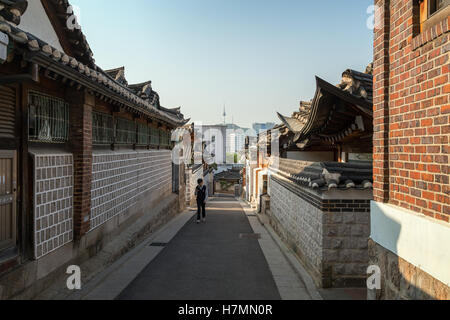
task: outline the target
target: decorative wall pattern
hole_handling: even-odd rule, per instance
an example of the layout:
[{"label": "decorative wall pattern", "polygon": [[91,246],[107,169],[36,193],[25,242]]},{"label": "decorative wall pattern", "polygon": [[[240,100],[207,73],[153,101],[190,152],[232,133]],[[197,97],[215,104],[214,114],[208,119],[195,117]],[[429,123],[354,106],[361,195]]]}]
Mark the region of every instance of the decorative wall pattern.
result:
[{"label": "decorative wall pattern", "polygon": [[172,168],[171,151],[164,150],[151,150],[153,151],[112,152],[93,155],[93,167],[91,197],[92,201],[91,206],[91,230],[95,229],[112,218],[124,212],[132,206],[136,204],[139,196],[149,191],[168,192],[172,190]]},{"label": "decorative wall pattern", "polygon": [[33,203],[34,213],[34,242],[35,258],[38,259],[72,241],[73,239],[73,158],[72,154],[61,153],[59,154],[34,154],[34,199]]}]

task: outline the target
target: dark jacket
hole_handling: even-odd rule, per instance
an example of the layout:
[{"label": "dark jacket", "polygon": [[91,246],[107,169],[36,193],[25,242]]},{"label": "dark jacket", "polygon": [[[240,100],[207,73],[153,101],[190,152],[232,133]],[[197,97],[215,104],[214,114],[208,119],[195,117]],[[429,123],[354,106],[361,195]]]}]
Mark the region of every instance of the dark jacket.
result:
[{"label": "dark jacket", "polygon": [[197,202],[202,203],[208,200],[208,191],[206,186],[204,184],[202,187],[198,186],[196,187],[195,194],[197,198]]}]

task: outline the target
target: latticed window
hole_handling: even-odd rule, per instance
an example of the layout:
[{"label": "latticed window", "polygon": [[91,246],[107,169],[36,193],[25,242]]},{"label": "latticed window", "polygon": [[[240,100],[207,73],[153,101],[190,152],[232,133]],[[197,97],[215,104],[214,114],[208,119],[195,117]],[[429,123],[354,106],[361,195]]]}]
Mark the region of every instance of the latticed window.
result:
[{"label": "latticed window", "polygon": [[104,113],[94,112],[92,113],[93,119],[92,123],[93,137],[93,143],[97,145],[105,144],[112,144],[114,141],[114,124],[112,116]]},{"label": "latticed window", "polygon": [[153,127],[150,127],[150,143],[151,145],[158,146],[160,143],[160,137],[159,130]]},{"label": "latticed window", "polygon": [[138,126],[138,142],[136,142],[140,145],[148,145],[149,139],[149,127],[145,124],[139,123]]},{"label": "latticed window", "polygon": [[164,130],[160,130],[160,145],[165,146],[170,146],[170,136],[168,132]]},{"label": "latticed window", "polygon": [[115,142],[119,144],[135,144],[136,142],[136,126],[135,122],[126,119],[118,118],[116,124],[116,138]]},{"label": "latticed window", "polygon": [[61,99],[38,93],[30,92],[29,95],[29,115],[28,119],[29,123],[29,140],[31,141],[55,143],[63,143],[68,140],[69,126],[69,105]]}]

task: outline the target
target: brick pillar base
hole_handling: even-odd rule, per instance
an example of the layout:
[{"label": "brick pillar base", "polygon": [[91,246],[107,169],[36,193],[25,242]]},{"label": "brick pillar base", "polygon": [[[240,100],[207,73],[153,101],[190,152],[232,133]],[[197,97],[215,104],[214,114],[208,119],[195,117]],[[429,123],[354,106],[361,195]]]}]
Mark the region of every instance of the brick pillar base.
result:
[{"label": "brick pillar base", "polygon": [[81,239],[90,229],[91,195],[92,167],[93,160],[92,151],[92,109],[95,104],[95,97],[83,91],[81,92],[72,92],[69,94],[70,110],[70,134],[69,141],[74,160],[74,235],[76,240]]},{"label": "brick pillar base", "polygon": [[374,2],[378,9],[377,16],[378,24],[374,31],[374,142],[374,160],[373,164],[374,178],[374,200],[380,202],[389,202],[389,99],[389,48],[390,26],[390,0],[378,0]]}]

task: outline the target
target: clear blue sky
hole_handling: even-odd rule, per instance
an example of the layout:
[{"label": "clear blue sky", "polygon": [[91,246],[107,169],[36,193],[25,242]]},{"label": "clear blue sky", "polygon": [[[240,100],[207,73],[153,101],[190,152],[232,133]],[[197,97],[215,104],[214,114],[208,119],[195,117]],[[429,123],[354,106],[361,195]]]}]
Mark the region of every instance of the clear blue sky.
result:
[{"label": "clear blue sky", "polygon": [[289,115],[297,108],[300,100],[309,100],[315,95],[315,75],[337,84],[343,71],[350,68],[363,71],[372,58],[372,31],[367,28],[366,22],[369,17],[367,10],[373,0],[327,0],[323,1],[293,0],[134,0],[127,1],[108,0],[71,0],[71,4],[79,7],[82,28],[94,53],[97,64],[104,69],[125,66],[127,80],[131,83],[153,80],[153,88],[160,94],[162,105],[166,107],[182,106],[183,113],[194,120],[209,124],[221,122],[223,105],[227,105],[228,123],[234,115],[234,123],[248,127],[254,122],[278,121],[276,111]]}]

